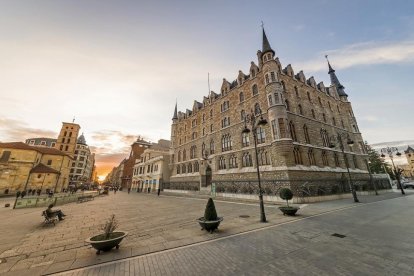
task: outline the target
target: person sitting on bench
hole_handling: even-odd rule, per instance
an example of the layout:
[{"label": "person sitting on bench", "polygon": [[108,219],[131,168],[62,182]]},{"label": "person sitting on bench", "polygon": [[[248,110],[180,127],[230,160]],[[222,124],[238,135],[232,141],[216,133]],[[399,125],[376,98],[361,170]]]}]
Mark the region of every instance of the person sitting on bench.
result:
[{"label": "person sitting on bench", "polygon": [[48,216],[48,217],[57,216],[58,216],[59,221],[60,221],[64,219],[63,217],[66,216],[61,210],[53,210],[51,209],[55,206],[52,204],[50,204],[47,209],[46,212]]}]

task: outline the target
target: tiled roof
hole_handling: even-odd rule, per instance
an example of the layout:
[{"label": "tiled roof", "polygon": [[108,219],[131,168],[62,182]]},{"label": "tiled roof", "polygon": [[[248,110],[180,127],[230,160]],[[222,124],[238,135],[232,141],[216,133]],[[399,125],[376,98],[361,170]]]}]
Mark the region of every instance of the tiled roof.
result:
[{"label": "tiled roof", "polygon": [[41,163],[40,163],[31,169],[30,173],[48,173],[59,174],[59,171],[56,170],[45,165]]},{"label": "tiled roof", "polygon": [[42,147],[35,146],[31,146],[22,142],[9,142],[7,143],[0,143],[0,148],[20,149],[25,150],[33,150],[44,154],[59,155],[64,155],[69,156],[69,155],[61,151],[54,148]]}]

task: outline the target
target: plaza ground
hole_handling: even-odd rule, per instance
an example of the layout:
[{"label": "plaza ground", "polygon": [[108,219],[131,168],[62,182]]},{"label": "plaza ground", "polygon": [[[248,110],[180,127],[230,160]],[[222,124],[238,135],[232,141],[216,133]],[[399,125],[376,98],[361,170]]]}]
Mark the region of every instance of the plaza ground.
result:
[{"label": "plaza ground", "polygon": [[[38,275],[73,270],[66,273],[80,275],[135,275],[177,275],[214,274],[219,275],[244,274],[249,275],[276,274],[288,272],[298,274],[375,274],[368,271],[408,274],[413,274],[413,243],[414,221],[412,217],[414,198],[409,195],[402,197],[398,192],[375,196],[360,196],[361,204],[354,204],[351,199],[338,200],[301,206],[298,217],[283,217],[275,205],[266,205],[266,214],[269,222],[265,224],[259,222],[259,209],[256,203],[231,202],[215,200],[218,214],[225,218],[217,233],[211,234],[201,231],[194,219],[203,215],[206,199],[154,195],[120,192],[106,197],[99,197],[90,202],[69,204],[59,207],[69,216],[55,226],[43,226],[41,212],[44,208],[12,210],[4,207],[0,212],[1,222],[0,253],[0,273],[7,275]],[[96,255],[94,250],[83,242],[86,238],[99,232],[99,227],[111,214],[115,214],[120,221],[120,230],[128,231],[129,235],[122,243],[120,249]],[[334,232],[347,236],[343,238],[331,236]],[[2,205],[11,199],[4,199],[0,200]]]}]

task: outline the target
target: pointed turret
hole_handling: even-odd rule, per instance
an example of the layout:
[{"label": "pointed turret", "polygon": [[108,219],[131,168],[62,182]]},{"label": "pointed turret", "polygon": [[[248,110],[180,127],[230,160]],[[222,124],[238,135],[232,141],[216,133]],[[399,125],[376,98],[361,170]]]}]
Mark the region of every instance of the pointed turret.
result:
[{"label": "pointed turret", "polygon": [[344,90],[345,88],[339,81],[335,73],[335,71],[330,64],[329,59],[328,61],[328,57],[326,54],[325,58],[326,57],[328,63],[328,67],[329,69],[328,73],[330,76],[331,81],[331,85],[333,85],[335,86],[339,96],[348,96],[345,92]]},{"label": "pointed turret", "polygon": [[178,119],[177,110],[177,104],[176,102],[174,113],[172,120],[174,120]]},{"label": "pointed turret", "polygon": [[275,54],[275,53],[273,49],[271,47],[266,35],[264,28],[262,26],[262,53],[261,53],[262,55],[268,52],[272,52],[273,54],[274,56]]}]

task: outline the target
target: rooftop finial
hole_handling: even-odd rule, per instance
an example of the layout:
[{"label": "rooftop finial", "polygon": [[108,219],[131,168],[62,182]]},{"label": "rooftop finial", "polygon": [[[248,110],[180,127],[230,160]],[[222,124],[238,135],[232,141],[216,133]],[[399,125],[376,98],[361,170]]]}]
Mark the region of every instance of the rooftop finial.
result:
[{"label": "rooftop finial", "polygon": [[73,124],[75,121],[75,117],[74,115],[72,122]]}]

